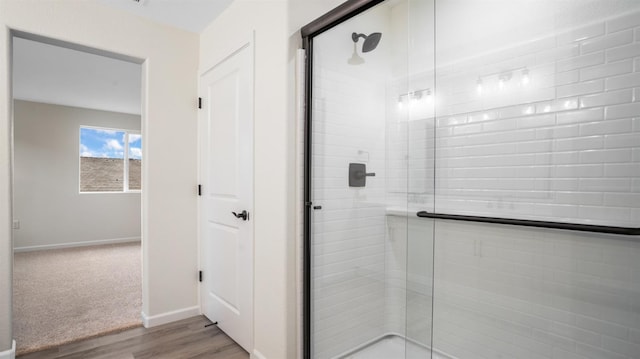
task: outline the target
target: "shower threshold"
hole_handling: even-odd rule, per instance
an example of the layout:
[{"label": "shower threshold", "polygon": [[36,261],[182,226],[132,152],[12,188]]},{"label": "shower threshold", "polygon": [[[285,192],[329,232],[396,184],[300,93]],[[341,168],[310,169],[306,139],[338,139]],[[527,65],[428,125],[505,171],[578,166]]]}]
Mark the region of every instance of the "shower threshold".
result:
[{"label": "shower threshold", "polygon": [[431,355],[431,350],[427,347],[410,340],[406,340],[402,336],[394,334],[388,334],[355,349],[338,357],[340,359],[387,359],[416,358],[449,359],[453,359],[452,357],[439,353],[435,349]]}]

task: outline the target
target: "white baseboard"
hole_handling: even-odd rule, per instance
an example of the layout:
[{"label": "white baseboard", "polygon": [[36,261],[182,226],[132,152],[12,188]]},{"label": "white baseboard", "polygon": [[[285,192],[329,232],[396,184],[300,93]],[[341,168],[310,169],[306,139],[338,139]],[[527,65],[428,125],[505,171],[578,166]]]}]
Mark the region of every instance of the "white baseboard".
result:
[{"label": "white baseboard", "polygon": [[263,354],[258,351],[254,349],[252,353],[250,355],[250,359],[266,359],[266,358]]},{"label": "white baseboard", "polygon": [[195,306],[186,308],[173,311],[151,316],[146,315],[143,311],[141,314],[143,324],[145,328],[149,328],[169,323],[176,321],[193,317],[201,314],[199,306]]},{"label": "white baseboard", "polygon": [[16,343],[14,339],[12,342],[12,348],[4,351],[0,352],[0,359],[15,359],[15,357]]},{"label": "white baseboard", "polygon": [[100,245],[112,244],[134,242],[138,242],[142,239],[139,237],[133,237],[129,238],[122,238],[114,239],[98,240],[77,242],[73,242],[57,244],[47,245],[30,246],[24,247],[15,247],[13,252],[23,252],[43,250],[58,249],[78,247]]}]

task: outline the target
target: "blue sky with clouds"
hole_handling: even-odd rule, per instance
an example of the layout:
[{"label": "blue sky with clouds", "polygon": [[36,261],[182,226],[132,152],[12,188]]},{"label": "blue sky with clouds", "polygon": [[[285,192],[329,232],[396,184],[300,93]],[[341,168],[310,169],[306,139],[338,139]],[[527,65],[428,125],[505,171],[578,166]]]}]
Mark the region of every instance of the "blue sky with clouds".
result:
[{"label": "blue sky with clouds", "polygon": [[[80,157],[118,158],[124,158],[125,142],[126,133],[122,131],[106,129],[86,128],[81,128],[80,133]],[[136,159],[141,159],[142,154],[141,149],[142,142],[140,134],[129,134],[129,158]]]}]

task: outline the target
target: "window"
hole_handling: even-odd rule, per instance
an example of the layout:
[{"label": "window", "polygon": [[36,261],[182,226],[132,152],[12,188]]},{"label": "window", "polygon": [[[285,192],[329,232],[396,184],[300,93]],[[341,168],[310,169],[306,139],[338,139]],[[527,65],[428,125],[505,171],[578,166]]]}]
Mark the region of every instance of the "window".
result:
[{"label": "window", "polygon": [[86,127],[80,127],[80,192],[125,192],[141,190],[142,139],[139,133],[128,130]]}]

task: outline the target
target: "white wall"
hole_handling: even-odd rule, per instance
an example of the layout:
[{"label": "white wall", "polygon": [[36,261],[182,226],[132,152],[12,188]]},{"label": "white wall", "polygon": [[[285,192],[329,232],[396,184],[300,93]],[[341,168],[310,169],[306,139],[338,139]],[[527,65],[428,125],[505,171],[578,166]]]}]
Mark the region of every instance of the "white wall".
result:
[{"label": "white wall", "polygon": [[20,221],[20,229],[14,231],[14,246],[15,250],[53,248],[65,245],[80,245],[112,240],[139,240],[141,223],[141,193],[93,193],[79,194],[79,126],[92,126],[140,131],[140,115],[135,115],[15,100],[14,107],[14,220]]},{"label": "white wall", "polygon": [[198,35],[153,23],[92,2],[65,1],[45,2],[15,1],[1,1],[0,6],[0,78],[2,82],[0,89],[0,194],[0,266],[0,351],[11,346],[11,254],[12,250],[11,217],[10,129],[12,116],[9,64],[9,29],[15,29],[130,56],[143,60],[143,94],[142,128],[144,147],[142,232],[143,242],[143,313],[152,319],[159,319],[163,314],[177,310],[177,315],[198,313],[197,298],[196,183],[196,115],[198,46]]},{"label": "white wall", "polygon": [[287,36],[286,32],[287,16],[285,1],[236,1],[200,35],[200,73],[204,72],[252,38],[255,38],[254,99],[255,163],[255,199],[253,216],[255,233],[254,332],[254,349],[251,355],[267,358],[295,358],[295,283],[286,280],[294,268],[292,250],[293,210],[290,206],[293,195],[291,191],[293,178],[289,175],[292,168],[288,160],[294,145],[289,139],[294,127],[294,122],[287,114]]}]

